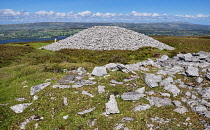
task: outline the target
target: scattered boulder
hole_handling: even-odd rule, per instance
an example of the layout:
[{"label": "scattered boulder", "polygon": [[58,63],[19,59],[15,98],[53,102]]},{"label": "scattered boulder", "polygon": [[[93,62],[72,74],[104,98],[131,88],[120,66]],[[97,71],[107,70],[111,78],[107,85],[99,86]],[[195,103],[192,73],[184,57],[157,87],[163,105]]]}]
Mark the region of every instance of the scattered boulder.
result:
[{"label": "scattered boulder", "polygon": [[25,109],[33,103],[22,103],[24,104],[19,104],[9,107],[16,113],[22,113],[24,109]]},{"label": "scattered boulder", "polygon": [[91,74],[95,76],[103,76],[107,74],[106,67],[94,67],[94,68]]},{"label": "scattered boulder", "polygon": [[33,95],[38,92],[47,87],[52,83],[50,82],[45,83],[41,84],[31,87],[30,91],[30,95]]},{"label": "scattered boulder", "polygon": [[197,67],[193,67],[189,66],[186,68],[186,72],[187,76],[192,77],[194,77],[199,76],[198,69]]},{"label": "scattered boulder", "polygon": [[133,101],[138,100],[143,97],[147,95],[143,94],[138,93],[140,92],[125,92],[127,93],[123,93],[121,96],[122,99],[125,100],[132,100]]},{"label": "scattered boulder", "polygon": [[118,110],[118,105],[114,95],[110,95],[110,97],[109,101],[105,104],[106,106],[106,113],[107,115],[111,114],[115,114],[120,113],[119,108]]},{"label": "scattered boulder", "polygon": [[163,88],[166,90],[172,93],[175,98],[180,92],[180,89],[175,85],[169,84],[171,85],[167,85]]}]

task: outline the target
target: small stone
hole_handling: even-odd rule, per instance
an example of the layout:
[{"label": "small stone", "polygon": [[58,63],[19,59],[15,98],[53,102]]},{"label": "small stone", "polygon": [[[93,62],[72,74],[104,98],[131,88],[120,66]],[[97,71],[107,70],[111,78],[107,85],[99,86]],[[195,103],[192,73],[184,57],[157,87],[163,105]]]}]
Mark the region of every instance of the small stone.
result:
[{"label": "small stone", "polygon": [[174,109],[174,111],[181,114],[186,114],[184,113],[188,112],[187,108],[183,106],[179,106],[178,108]]},{"label": "small stone", "polygon": [[132,110],[137,111],[143,111],[148,109],[152,107],[148,104],[142,104],[144,105],[139,105]]},{"label": "small stone", "polygon": [[117,102],[114,95],[110,95],[110,97],[109,101],[105,104],[106,106],[106,113],[107,115],[111,114],[115,114],[120,113],[119,109],[118,108]]},{"label": "small stone", "polygon": [[87,110],[80,112],[77,113],[80,115],[81,115],[92,112],[94,109],[95,111],[95,106],[94,108],[90,108]]},{"label": "small stone", "polygon": [[121,96],[122,99],[125,100],[132,100],[133,101],[138,100],[143,97],[147,95],[144,94],[141,94],[137,92],[125,92],[127,93],[123,93]]},{"label": "small stone", "polygon": [[122,123],[118,124],[116,124],[116,128],[115,126],[114,130],[119,130],[123,128],[124,128],[124,124]]},{"label": "small stone", "polygon": [[124,117],[120,120],[123,122],[130,121],[134,121],[134,118],[130,117]]},{"label": "small stone", "polygon": [[160,59],[160,61],[164,61],[170,58],[166,55],[163,55]]},{"label": "small stone", "polygon": [[143,88],[139,88],[134,92],[137,92],[141,94],[143,94],[145,91],[145,87],[141,87]]},{"label": "small stone", "polygon": [[87,93],[89,92],[84,90],[83,89],[82,94],[87,95],[91,97],[93,97],[95,96],[89,93]]},{"label": "small stone", "polygon": [[113,80],[109,81],[113,84],[123,84],[123,82],[118,82],[115,80]]},{"label": "small stone", "polygon": [[182,106],[182,104],[179,100],[175,100],[171,102],[173,103],[173,104],[178,107]]},{"label": "small stone", "polygon": [[22,103],[24,104],[19,104],[9,107],[16,113],[22,113],[24,109],[25,109],[33,103]]},{"label": "small stone", "polygon": [[92,75],[97,76],[102,76],[107,74],[106,67],[95,67],[92,72]]},{"label": "small stone", "polygon": [[186,72],[187,76],[192,77],[199,76],[198,69],[199,68],[195,67],[188,66],[186,70]]},{"label": "small stone", "polygon": [[154,88],[152,87],[157,87],[158,85],[158,81],[159,83],[162,79],[162,76],[161,75],[147,74],[146,73],[145,82],[149,87]]},{"label": "small stone", "polygon": [[175,85],[171,85],[173,84],[169,85],[168,85],[164,87],[164,89],[172,93],[175,98],[180,92],[180,89]]},{"label": "small stone", "polygon": [[33,97],[33,100],[37,100],[38,98],[37,94],[36,96],[35,94]]},{"label": "small stone", "polygon": [[66,107],[68,104],[67,97],[63,97],[63,102]]},{"label": "small stone", "polygon": [[155,106],[159,107],[163,106],[172,105],[171,100],[172,99],[166,98],[152,97],[147,97],[146,99],[149,101],[151,106],[155,105]]},{"label": "small stone", "polygon": [[69,115],[65,115],[67,116],[63,116],[63,119],[68,119]]},{"label": "small stone", "polygon": [[188,98],[191,97],[191,93],[187,91],[185,94]]},{"label": "small stone", "polygon": [[193,108],[195,112],[199,112],[208,111],[206,107],[202,105],[198,105],[200,106],[197,106]]},{"label": "small stone", "polygon": [[70,88],[70,85],[53,85],[53,88],[59,88],[63,89],[66,88]]},{"label": "small stone", "polygon": [[199,77],[197,77],[196,80],[197,83],[201,83],[203,80],[203,78]]},{"label": "small stone", "polygon": [[77,81],[74,85],[73,83],[72,88],[77,88],[87,85],[93,85],[97,83],[95,81],[87,80],[81,80]]},{"label": "small stone", "polygon": [[168,93],[166,93],[158,92],[162,95],[160,96],[170,97],[170,94]]},{"label": "small stone", "polygon": [[23,98],[17,98],[14,100],[19,101],[23,101],[27,99]]},{"label": "small stone", "polygon": [[166,78],[160,82],[160,86],[166,86],[171,84],[172,82],[173,84],[173,78],[171,77],[167,77],[169,78]]},{"label": "small stone", "polygon": [[154,90],[149,91],[145,92],[146,94],[150,95],[154,95],[155,94]]},{"label": "small stone", "polygon": [[105,92],[105,86],[103,86],[99,85],[98,88],[98,93],[100,94]]}]

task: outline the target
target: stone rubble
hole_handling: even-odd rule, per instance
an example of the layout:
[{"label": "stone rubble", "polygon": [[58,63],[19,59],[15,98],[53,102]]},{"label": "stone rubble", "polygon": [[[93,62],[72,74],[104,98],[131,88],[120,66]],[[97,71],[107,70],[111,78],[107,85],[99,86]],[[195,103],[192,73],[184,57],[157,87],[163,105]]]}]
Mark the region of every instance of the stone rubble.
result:
[{"label": "stone rubble", "polygon": [[115,26],[96,26],[81,31],[74,35],[67,38],[51,44],[45,46],[40,48],[41,49],[45,49],[54,51],[58,51],[58,50],[67,48],[70,49],[79,49],[98,50],[137,50],[137,49],[142,47],[147,46],[155,47],[161,50],[165,49],[169,50],[173,50],[174,48],[169,46],[154,39],[148,36],[123,28]]}]

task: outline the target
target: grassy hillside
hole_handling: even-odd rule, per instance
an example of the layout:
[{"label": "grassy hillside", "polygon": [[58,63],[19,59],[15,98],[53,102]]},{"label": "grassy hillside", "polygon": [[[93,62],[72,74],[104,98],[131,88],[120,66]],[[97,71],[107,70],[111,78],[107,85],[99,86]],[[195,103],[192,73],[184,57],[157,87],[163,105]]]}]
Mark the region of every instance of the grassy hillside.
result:
[{"label": "grassy hillside", "polygon": [[[39,124],[38,129],[42,129],[45,130],[58,128],[62,130],[67,129],[77,130],[78,129],[93,129],[96,127],[106,129],[113,129],[116,124],[119,123],[122,117],[132,116],[136,120],[125,124],[133,129],[147,129],[144,123],[152,123],[149,119],[155,115],[156,116],[164,117],[164,119],[173,119],[173,121],[169,123],[161,125],[161,130],[170,128],[177,129],[202,129],[203,125],[198,120],[199,115],[189,111],[188,115],[181,115],[171,111],[175,108],[169,106],[163,107],[160,109],[156,107],[146,111],[138,112],[132,112],[130,111],[134,106],[148,102],[147,100],[143,99],[133,102],[129,101],[124,103],[119,97],[117,100],[121,113],[107,117],[101,115],[105,110],[105,103],[108,102],[109,97],[105,94],[97,94],[97,86],[102,85],[106,86],[106,90],[109,90],[109,94],[121,94],[124,92],[131,91],[146,85],[143,80],[143,74],[139,73],[137,74],[141,77],[133,82],[128,82],[128,86],[125,84],[114,87],[109,84],[111,79],[121,81],[130,75],[117,71],[108,73],[112,75],[106,79],[101,79],[96,77],[95,81],[100,81],[100,84],[98,83],[92,86],[85,86],[81,88],[57,89],[53,89],[52,86],[45,88],[36,95],[40,98],[34,102],[33,98],[30,94],[30,87],[43,83],[48,79],[54,84],[59,80],[66,75],[63,69],[74,70],[80,67],[83,67],[90,73],[95,66],[100,66],[112,62],[125,64],[138,62],[149,58],[154,59],[159,57],[164,54],[171,56],[173,56],[180,52],[185,53],[192,52],[205,51],[210,52],[210,37],[188,37],[166,36],[156,36],[155,39],[172,46],[176,48],[174,51],[161,51],[155,48],[147,47],[142,48],[135,51],[116,50],[114,51],[99,51],[81,50],[65,49],[55,52],[37,49],[42,46],[52,43],[53,41],[20,43],[13,43],[0,45],[0,98],[0,129],[19,129],[19,125],[29,117],[35,115],[38,117],[44,117],[44,119],[39,121],[33,121],[27,124],[26,129],[34,129],[37,122]],[[8,107],[21,103],[27,103],[32,102],[34,103],[20,114],[15,113]],[[83,115],[78,115],[77,112],[85,110],[91,107],[96,107],[96,110],[90,113]],[[188,126],[185,125],[177,126],[177,123],[184,122],[188,116],[190,116],[192,125]],[[86,90],[91,93],[95,94],[96,99],[81,94],[81,90]],[[63,97],[68,97],[69,106],[63,106]],[[93,128],[87,124],[97,118],[97,122]],[[27,100],[21,102],[14,100],[17,98],[24,98]],[[62,117],[69,114],[69,118],[65,121]],[[88,79],[88,74],[83,78]],[[146,90],[151,90],[148,86]],[[163,88],[154,88],[158,90]],[[157,122],[156,126],[160,125]]]}]

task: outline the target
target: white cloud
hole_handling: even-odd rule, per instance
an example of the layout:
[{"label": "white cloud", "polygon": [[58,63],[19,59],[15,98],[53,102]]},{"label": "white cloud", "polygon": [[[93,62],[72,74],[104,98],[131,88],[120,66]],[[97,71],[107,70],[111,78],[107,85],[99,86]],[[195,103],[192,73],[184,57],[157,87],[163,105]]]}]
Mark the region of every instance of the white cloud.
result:
[{"label": "white cloud", "polygon": [[79,12],[77,15],[84,17],[91,16],[92,14],[92,12],[90,11],[86,11],[82,12]]},{"label": "white cloud", "polygon": [[29,12],[23,11],[15,11],[11,9],[1,9],[0,12],[0,24],[3,23],[9,23],[17,21],[22,22],[46,22],[55,21],[60,22],[58,21],[67,22],[82,22],[86,21],[89,22],[161,22],[182,21],[186,22],[199,21],[204,21],[209,22],[210,18],[210,15],[199,14],[192,16],[194,15],[187,15],[189,14],[183,15],[170,15],[166,14],[150,13],[140,13],[136,11],[133,11],[129,13],[125,14],[119,13],[120,14],[114,13],[102,13],[98,12],[94,13],[90,11],[85,11],[76,13],[72,11],[71,11],[67,13],[50,11],[45,11],[45,10],[34,12],[36,13],[30,14]]}]

